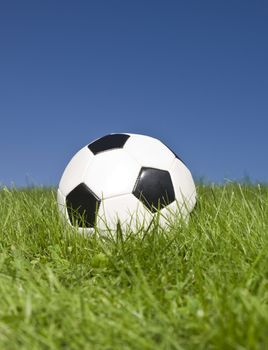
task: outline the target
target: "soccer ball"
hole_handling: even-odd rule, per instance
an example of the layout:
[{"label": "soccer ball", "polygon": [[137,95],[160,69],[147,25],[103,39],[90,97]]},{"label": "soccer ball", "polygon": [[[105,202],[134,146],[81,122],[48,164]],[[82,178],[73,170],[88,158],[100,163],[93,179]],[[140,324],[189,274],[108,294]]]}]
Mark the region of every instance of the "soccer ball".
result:
[{"label": "soccer ball", "polygon": [[196,191],[194,182],[189,170],[180,158],[158,139],[143,135],[124,133],[126,134],[109,134],[94,141],[76,153],[67,166],[60,181],[57,196],[59,210],[68,223],[82,231],[93,232],[95,227],[102,231],[111,231],[116,230],[119,224],[123,231],[128,230],[134,231],[149,226],[151,222],[157,218],[161,226],[166,227],[176,218],[181,217],[186,221],[196,202]]}]

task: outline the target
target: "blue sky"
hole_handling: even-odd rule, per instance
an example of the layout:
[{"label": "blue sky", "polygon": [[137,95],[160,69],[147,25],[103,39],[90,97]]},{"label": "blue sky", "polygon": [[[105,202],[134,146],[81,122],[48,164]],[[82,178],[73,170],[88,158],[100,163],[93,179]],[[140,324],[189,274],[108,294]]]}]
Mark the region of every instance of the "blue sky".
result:
[{"label": "blue sky", "polygon": [[146,134],[162,139],[186,162],[194,175],[212,181],[238,180],[248,175],[254,181],[268,181],[268,165],[267,159],[268,141],[268,8],[267,1],[228,0],[218,1],[123,0],[73,1],[12,1],[0,2],[0,183],[7,185],[14,183],[19,186],[30,184],[43,185],[56,185],[66,164],[75,152],[94,139],[111,132],[128,132]]}]

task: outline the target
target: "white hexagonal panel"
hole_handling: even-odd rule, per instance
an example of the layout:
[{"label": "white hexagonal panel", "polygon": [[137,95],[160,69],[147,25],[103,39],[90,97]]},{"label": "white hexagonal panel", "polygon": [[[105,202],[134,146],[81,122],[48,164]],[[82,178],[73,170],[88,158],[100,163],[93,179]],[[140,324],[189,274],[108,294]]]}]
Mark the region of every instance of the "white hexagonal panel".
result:
[{"label": "white hexagonal panel", "polygon": [[137,232],[139,229],[148,227],[148,226],[153,218],[153,216],[133,194],[127,194],[103,200],[101,204],[99,209],[97,221],[97,225],[100,230],[108,230],[106,229],[116,230],[119,221],[123,231],[131,230]]},{"label": "white hexagonal panel", "polygon": [[98,197],[102,199],[129,193],[131,193],[133,189],[140,170],[140,165],[129,155],[123,149],[115,149],[113,150],[107,151],[100,153],[95,156],[93,161],[88,168],[84,176],[84,182]]},{"label": "white hexagonal panel", "polygon": [[124,150],[127,152],[137,160],[141,166],[156,168],[160,169],[167,170],[175,158],[175,156],[172,151],[161,142],[154,138],[147,136],[134,134],[130,134],[129,133],[130,137],[124,146]]},{"label": "white hexagonal panel", "polygon": [[94,158],[94,156],[87,146],[76,153],[69,163],[65,169],[59,184],[59,187],[63,195],[67,195],[79,184],[83,181],[84,175],[87,168],[90,163]]},{"label": "white hexagonal panel", "polygon": [[62,190],[58,189],[57,194],[57,201],[60,214],[60,215],[69,221],[68,219],[68,215],[67,213],[65,197],[61,191]]},{"label": "white hexagonal panel", "polygon": [[173,162],[169,170],[171,177],[175,193],[176,199],[183,211],[191,212],[195,205],[196,201],[196,190],[194,182],[191,174],[187,167],[178,159],[176,158]]},{"label": "white hexagonal panel", "polygon": [[162,228],[167,228],[172,226],[176,221],[181,219],[186,223],[188,222],[189,218],[189,212],[183,204],[182,206],[179,202],[175,201],[174,202],[170,204],[166,207],[164,208],[158,213],[155,215],[159,215],[159,223]]}]

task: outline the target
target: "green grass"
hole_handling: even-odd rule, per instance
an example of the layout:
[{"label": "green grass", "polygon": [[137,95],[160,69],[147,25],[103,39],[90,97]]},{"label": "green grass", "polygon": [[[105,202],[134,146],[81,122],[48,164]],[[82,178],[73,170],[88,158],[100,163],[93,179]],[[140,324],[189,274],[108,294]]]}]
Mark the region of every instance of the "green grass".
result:
[{"label": "green grass", "polygon": [[157,225],[136,237],[132,235],[123,240],[120,234],[113,239],[99,238],[95,235],[87,238],[66,229],[58,216],[54,189],[0,190],[0,349],[80,349],[158,349],[268,349],[268,186],[230,184],[225,186],[199,185],[198,189],[199,201],[187,226],[178,224],[163,232]]}]

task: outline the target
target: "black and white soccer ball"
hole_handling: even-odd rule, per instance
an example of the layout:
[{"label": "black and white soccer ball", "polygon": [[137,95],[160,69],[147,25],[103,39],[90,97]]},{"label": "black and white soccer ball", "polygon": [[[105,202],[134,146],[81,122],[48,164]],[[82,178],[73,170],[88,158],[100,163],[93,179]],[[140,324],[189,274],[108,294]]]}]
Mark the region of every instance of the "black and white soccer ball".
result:
[{"label": "black and white soccer ball", "polygon": [[136,230],[149,225],[156,215],[159,222],[163,227],[167,226],[173,218],[180,216],[186,221],[196,202],[196,189],[191,173],[180,158],[158,139],[142,135],[125,133],[127,134],[109,134],[94,141],[76,153],[67,166],[60,181],[57,196],[60,211],[69,224],[83,231],[92,232],[96,227],[102,231],[117,229],[119,223],[123,230]]}]

